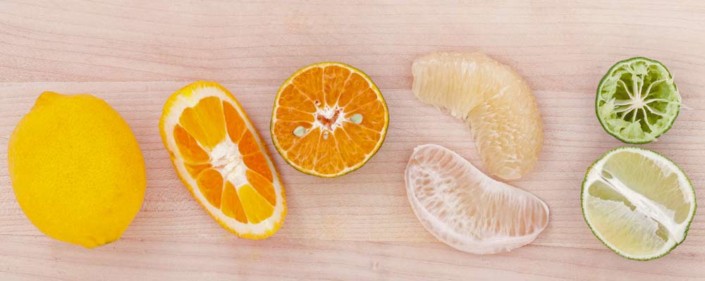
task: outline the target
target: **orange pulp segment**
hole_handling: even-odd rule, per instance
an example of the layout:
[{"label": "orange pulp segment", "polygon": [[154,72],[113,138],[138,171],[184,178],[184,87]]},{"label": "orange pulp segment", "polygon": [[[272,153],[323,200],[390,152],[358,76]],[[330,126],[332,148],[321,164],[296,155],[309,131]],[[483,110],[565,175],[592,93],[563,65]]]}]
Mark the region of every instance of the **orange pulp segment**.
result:
[{"label": "orange pulp segment", "polygon": [[381,146],[385,138],[389,120],[387,105],[379,89],[365,73],[349,65],[338,63],[325,62],[304,67],[291,76],[280,88],[276,98],[270,127],[274,145],[285,160],[296,169],[305,173],[323,177],[334,177],[346,174],[363,166],[376,152]]},{"label": "orange pulp segment", "polygon": [[240,237],[255,239],[265,238],[274,234],[280,227],[286,214],[286,207],[284,190],[277,171],[266,148],[239,102],[223,87],[217,83],[200,81],[191,84],[177,91],[166,102],[160,122],[160,131],[165,146],[170,153],[172,163],[183,182],[196,199],[217,222]]}]

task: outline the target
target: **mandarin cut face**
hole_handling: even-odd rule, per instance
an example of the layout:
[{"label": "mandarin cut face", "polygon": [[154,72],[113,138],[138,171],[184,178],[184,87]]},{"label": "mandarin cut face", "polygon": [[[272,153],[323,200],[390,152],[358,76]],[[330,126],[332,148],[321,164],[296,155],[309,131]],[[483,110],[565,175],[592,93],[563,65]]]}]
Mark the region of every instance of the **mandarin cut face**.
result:
[{"label": "mandarin cut face", "polygon": [[271,128],[274,145],[286,161],[295,168],[303,172],[324,177],[332,177],[342,175],[361,167],[380,147],[386,135],[388,120],[388,110],[382,95],[372,81],[363,73],[347,65],[336,63],[323,63],[307,67],[299,71],[283,84],[276,98]]}]

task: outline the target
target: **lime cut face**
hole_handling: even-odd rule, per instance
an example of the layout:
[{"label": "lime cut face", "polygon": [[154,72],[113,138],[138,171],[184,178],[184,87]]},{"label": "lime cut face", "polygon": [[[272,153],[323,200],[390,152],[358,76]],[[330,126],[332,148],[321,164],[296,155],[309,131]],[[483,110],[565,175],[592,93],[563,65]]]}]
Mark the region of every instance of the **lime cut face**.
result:
[{"label": "lime cut face", "polygon": [[641,260],[649,260],[663,256],[685,240],[688,229],[696,210],[696,202],[694,190],[689,179],[677,165],[668,159],[652,151],[633,147],[623,147],[608,152],[593,164],[587,172],[582,186],[581,203],[584,218],[595,236],[614,252],[630,259]]},{"label": "lime cut face", "polygon": [[664,65],[657,61],[641,57],[636,57],[619,62],[612,66],[602,79],[597,89],[596,104],[596,111],[598,119],[605,130],[611,135],[626,143],[648,143],[653,141],[670,129],[680,110],[681,98],[672,75]]}]

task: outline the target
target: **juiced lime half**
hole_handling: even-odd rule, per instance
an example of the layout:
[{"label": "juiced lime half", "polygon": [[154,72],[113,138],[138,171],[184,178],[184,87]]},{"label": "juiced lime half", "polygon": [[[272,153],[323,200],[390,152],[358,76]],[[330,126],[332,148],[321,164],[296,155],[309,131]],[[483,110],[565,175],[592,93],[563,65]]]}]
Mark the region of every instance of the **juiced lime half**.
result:
[{"label": "juiced lime half", "polygon": [[617,63],[611,67],[598,86],[596,101],[596,112],[601,125],[607,132],[625,143],[646,143],[651,142],[670,129],[680,110],[681,98],[672,75],[664,65],[657,61],[641,57],[635,57]]},{"label": "juiced lime half", "polygon": [[593,164],[587,172],[582,187],[581,202],[584,218],[595,236],[616,253],[630,259],[641,260],[649,260],[663,256],[685,240],[688,229],[696,210],[696,202],[694,190],[688,178],[678,166],[668,159],[650,150],[631,147],[622,147],[608,152]]}]

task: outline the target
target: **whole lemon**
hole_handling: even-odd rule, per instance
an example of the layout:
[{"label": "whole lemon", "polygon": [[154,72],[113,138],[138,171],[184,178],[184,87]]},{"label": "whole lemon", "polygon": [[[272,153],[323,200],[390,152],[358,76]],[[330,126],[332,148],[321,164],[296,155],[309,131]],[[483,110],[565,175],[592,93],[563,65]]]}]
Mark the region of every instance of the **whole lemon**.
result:
[{"label": "whole lemon", "polygon": [[63,95],[46,91],[37,100],[33,108],[18,124],[9,141],[9,172],[15,194],[20,206],[28,218],[40,231],[55,239],[91,248],[115,241],[121,236],[141,208],[146,187],[146,174],[144,160],[135,137],[125,120],[103,100],[87,94],[75,95]]}]

